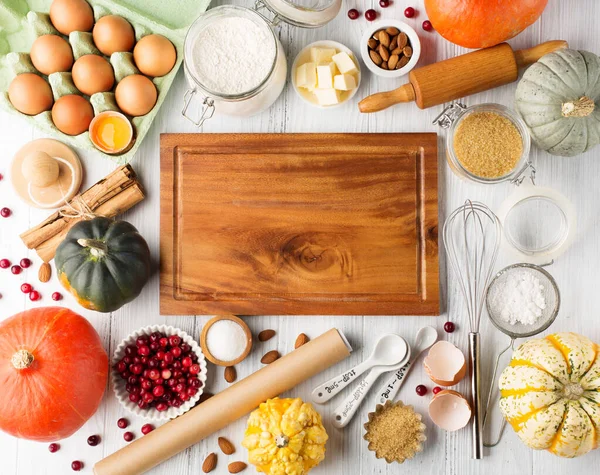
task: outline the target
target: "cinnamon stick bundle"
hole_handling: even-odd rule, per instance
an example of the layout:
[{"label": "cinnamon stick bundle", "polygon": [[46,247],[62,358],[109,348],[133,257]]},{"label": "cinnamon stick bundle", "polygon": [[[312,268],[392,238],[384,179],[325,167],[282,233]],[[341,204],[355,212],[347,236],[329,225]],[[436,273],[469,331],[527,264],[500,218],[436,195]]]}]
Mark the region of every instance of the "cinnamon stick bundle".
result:
[{"label": "cinnamon stick bundle", "polygon": [[[53,259],[57,248],[73,225],[86,218],[86,214],[90,211],[96,216],[113,217],[126,211],[145,198],[144,192],[131,165],[126,165],[117,169],[84,192],[76,196],[69,202],[69,206],[64,206],[58,210],[41,223],[20,235],[23,242],[30,249],[34,249],[39,256],[45,263]],[[74,210],[81,212],[83,216],[74,216]]]}]

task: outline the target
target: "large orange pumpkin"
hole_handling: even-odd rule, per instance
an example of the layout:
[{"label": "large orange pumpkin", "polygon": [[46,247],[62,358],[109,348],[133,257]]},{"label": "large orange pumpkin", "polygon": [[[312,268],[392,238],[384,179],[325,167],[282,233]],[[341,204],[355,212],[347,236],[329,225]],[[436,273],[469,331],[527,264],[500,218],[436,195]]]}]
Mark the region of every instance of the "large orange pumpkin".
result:
[{"label": "large orange pumpkin", "polygon": [[0,322],[0,429],[16,437],[45,442],[60,440],[73,434],[95,413],[101,401],[106,385],[108,373],[108,358],[97,333],[87,320],[68,309],[59,307],[42,307],[20,313]]},{"label": "large orange pumpkin", "polygon": [[514,37],[537,20],[545,9],[548,0],[425,0],[425,6],[429,20],[439,34],[449,41],[458,45],[469,48],[483,48],[495,45]]}]

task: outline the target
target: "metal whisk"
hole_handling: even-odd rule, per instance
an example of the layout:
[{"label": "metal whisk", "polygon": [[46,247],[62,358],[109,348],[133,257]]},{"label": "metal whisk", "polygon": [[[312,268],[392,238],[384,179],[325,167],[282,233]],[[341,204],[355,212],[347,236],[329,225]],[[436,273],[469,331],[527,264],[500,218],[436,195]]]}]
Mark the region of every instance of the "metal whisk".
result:
[{"label": "metal whisk", "polygon": [[485,303],[487,290],[493,275],[494,266],[499,250],[502,230],[500,222],[494,213],[484,204],[467,200],[464,205],[455,210],[446,220],[443,230],[443,238],[448,258],[465,301],[470,325],[469,342],[469,367],[473,415],[472,427],[473,439],[473,459],[481,459],[483,455],[482,416],[480,370],[480,340],[479,329],[481,316]]}]

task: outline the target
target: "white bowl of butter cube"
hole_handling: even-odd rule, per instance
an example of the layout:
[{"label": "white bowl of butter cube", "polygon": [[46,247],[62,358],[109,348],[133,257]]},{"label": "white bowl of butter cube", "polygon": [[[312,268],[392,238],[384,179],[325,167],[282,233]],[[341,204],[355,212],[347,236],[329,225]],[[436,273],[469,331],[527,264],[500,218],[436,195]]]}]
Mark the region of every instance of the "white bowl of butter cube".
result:
[{"label": "white bowl of butter cube", "polygon": [[354,96],[360,85],[361,75],[360,66],[355,55],[350,49],[338,42],[325,40],[312,43],[301,50],[294,60],[291,70],[293,88],[302,99],[312,105],[321,108],[332,108],[340,105],[348,101]]}]

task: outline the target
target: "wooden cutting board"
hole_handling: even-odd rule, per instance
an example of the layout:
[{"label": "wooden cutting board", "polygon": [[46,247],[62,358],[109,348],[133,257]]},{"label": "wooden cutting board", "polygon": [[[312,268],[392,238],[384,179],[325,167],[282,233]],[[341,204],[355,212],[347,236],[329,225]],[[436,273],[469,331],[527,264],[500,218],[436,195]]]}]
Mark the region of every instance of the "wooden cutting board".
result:
[{"label": "wooden cutting board", "polygon": [[161,173],[160,304],[161,314],[212,314],[229,313],[245,315],[275,314],[360,315],[439,315],[437,153],[437,134],[161,134]]}]

